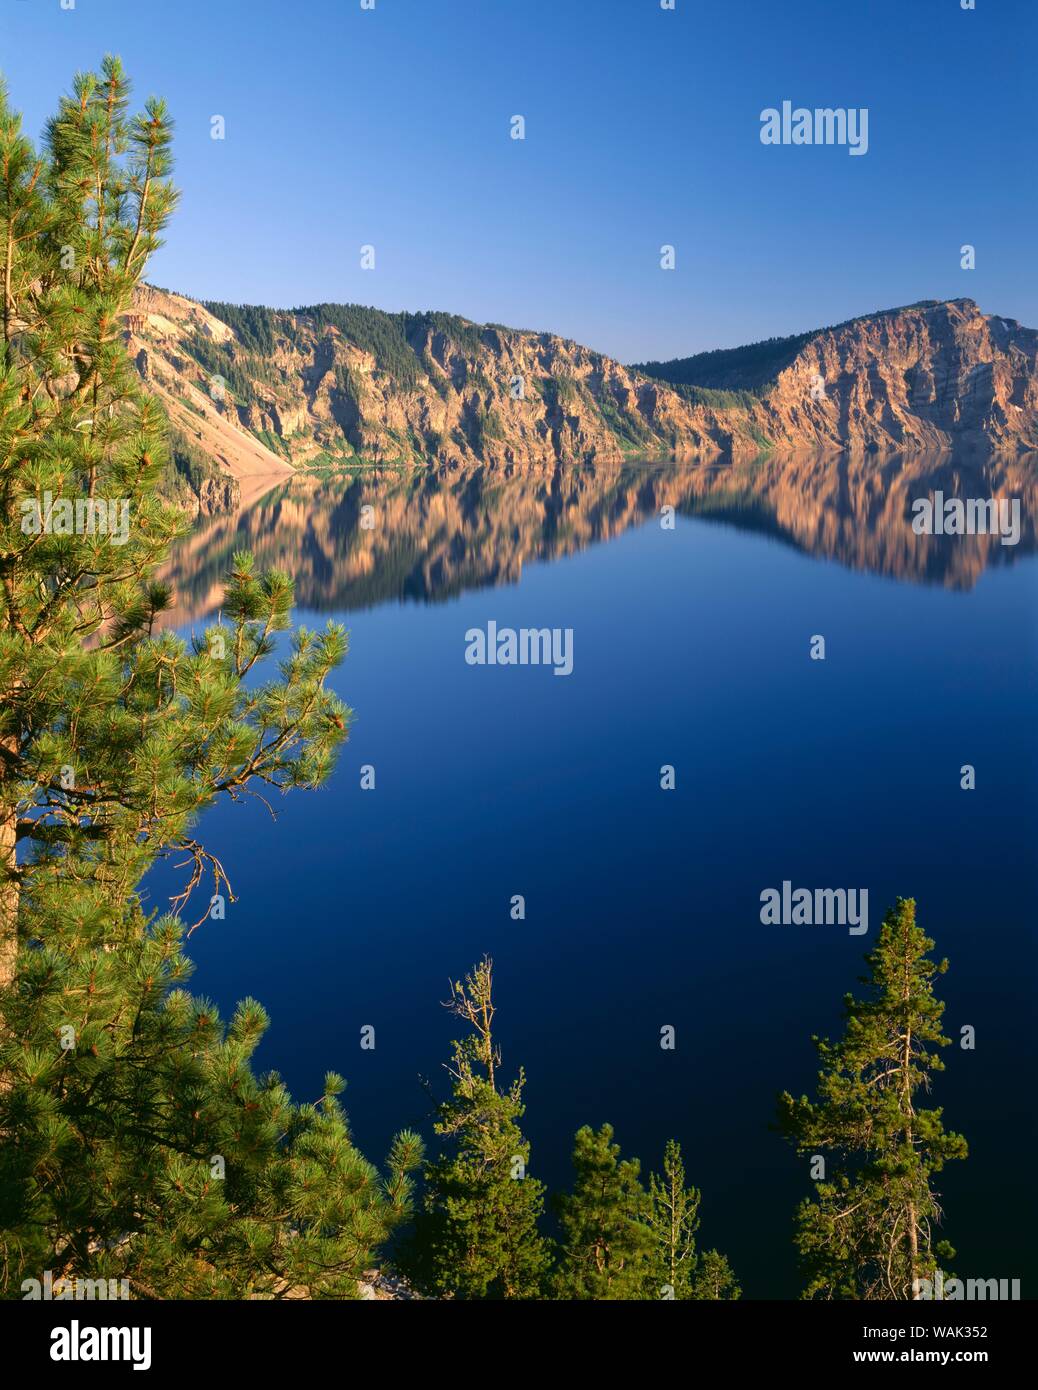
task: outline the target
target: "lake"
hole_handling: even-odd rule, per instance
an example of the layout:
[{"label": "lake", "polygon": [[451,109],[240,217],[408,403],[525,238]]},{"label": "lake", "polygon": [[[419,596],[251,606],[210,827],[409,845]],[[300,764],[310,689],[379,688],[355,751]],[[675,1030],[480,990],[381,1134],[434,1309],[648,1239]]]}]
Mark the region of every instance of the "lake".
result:
[{"label": "lake", "polygon": [[[336,773],[323,789],[278,799],[276,824],[260,804],[217,807],[204,818],[201,838],[224,859],[238,901],[191,937],[195,988],[230,1012],[237,998],[254,994],[273,1016],[259,1059],[282,1073],[297,1100],[317,1098],[327,1068],[349,1079],[345,1101],[359,1145],[376,1162],[404,1124],[432,1133],[424,1077],[441,1097],[454,1022],[439,1003],[483,952],[493,956],[504,1074],[524,1066],[533,1171],[555,1189],[567,1183],[573,1131],[609,1120],[624,1151],[657,1168],[669,1135],[682,1141],[689,1178],[703,1190],[701,1242],[728,1253],[747,1297],[796,1296],[793,1210],[809,1189],[808,1169],[769,1128],[777,1091],[810,1091],[815,1072],[811,1033],[834,1032],[886,907],[899,895],[917,898],[920,922],[952,966],[938,987],[951,1046],[934,1092],[949,1128],[965,1133],[972,1154],[938,1178],[959,1276],[1020,1278],[1031,1291],[1035,1256],[1022,1235],[1031,1219],[1035,852],[1038,823],[1036,466],[1026,461],[772,458],[738,468],[626,464],[511,476],[397,470],[293,479],[234,515],[202,524],[169,566],[179,594],[173,621],[186,633],[219,607],[220,579],[237,547],[295,574],[299,622],[344,621],[352,650],[333,682],[356,716]],[[1023,498],[1020,544],[1000,545],[998,536],[915,536],[911,500],[932,493]],[[762,925],[761,892],[784,884],[868,890],[870,927]],[[570,630],[572,673],[560,679],[549,665],[468,665],[466,633],[489,627]],[[162,907],[176,879],[164,868],[149,879],[150,905]],[[962,765],[976,767],[976,790],[960,788]],[[958,1046],[963,1026],[976,1028],[975,1050]],[[360,1049],[363,1026],[375,1027],[376,1048]],[[361,789],[363,766],[374,767],[375,790]],[[662,767],[673,767],[674,790],[661,790]],[[816,636],[825,637],[825,660],[810,657]],[[525,920],[513,920],[514,896],[525,898]]]}]

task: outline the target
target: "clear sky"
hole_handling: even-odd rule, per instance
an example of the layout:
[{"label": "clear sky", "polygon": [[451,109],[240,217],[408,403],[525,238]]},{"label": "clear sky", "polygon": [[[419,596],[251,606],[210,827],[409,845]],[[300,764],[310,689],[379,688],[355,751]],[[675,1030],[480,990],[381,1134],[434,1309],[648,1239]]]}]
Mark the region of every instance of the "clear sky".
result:
[{"label": "clear sky", "polygon": [[[177,122],[177,176],[184,202],[149,273],[153,282],[202,297],[287,306],[326,300],[457,312],[473,319],[560,332],[626,360],[672,356],[802,330],[922,298],[973,296],[984,309],[1038,325],[1036,277],[1038,0],[978,0],[972,13],[955,0],[676,0],[673,12],[653,0],[376,0],[372,11],[350,0],[121,0],[0,0],[0,66],[34,136],[76,69],[95,66],[106,50],[122,55],[140,96],[166,96]],[[869,108],[869,151],[860,158],[837,146],[763,146],[759,113],[786,100],[807,107]],[[959,268],[963,243],[976,245],[977,269]],[[676,270],[660,270],[660,246],[675,246]],[[375,246],[376,269],[360,269],[362,244]],[[509,138],[513,115],[526,118],[526,140]],[[209,138],[213,115],[225,117],[226,139]]]}]

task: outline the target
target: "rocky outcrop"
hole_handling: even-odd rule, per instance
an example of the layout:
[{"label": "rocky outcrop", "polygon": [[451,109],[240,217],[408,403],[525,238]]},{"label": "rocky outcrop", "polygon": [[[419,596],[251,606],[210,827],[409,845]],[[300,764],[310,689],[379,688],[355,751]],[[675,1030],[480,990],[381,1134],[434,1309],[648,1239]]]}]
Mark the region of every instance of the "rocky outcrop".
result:
[{"label": "rocky outcrop", "polygon": [[634,457],[745,461],[774,446],[789,450],[1024,450],[1038,448],[1038,332],[984,313],[970,300],[926,303],[871,315],[815,333],[670,362],[629,367],[562,337],[470,322],[444,313],[390,314],[357,306],[328,304],[288,311],[194,301],[146,286],[140,291],[127,325],[130,350],[149,389],[161,397],[175,424],[219,473],[252,480],[330,466],[390,463],[547,474],[561,464],[617,464]]},{"label": "rocky outcrop", "polygon": [[209,476],[201,481],[195,493],[198,502],[197,515],[207,517],[226,512],[235,507],[240,500],[241,490],[237,479],[230,477]]},{"label": "rocky outcrop", "polygon": [[[448,467],[481,463],[496,469],[549,467],[561,462],[618,462],[631,455],[741,456],[757,452],[758,442],[723,413],[690,404],[679,393],[592,350],[556,336],[480,325],[445,314],[388,314],[355,306],[323,305],[292,312],[200,303],[146,286],[135,302],[128,341],[142,376],[163,397],[182,428],[190,426],[215,456],[223,445],[223,465],[239,477],[258,468],[311,467],[359,460],[372,463],[434,460]],[[242,457],[242,435],[261,448],[261,460]]]},{"label": "rocky outcrop", "polygon": [[252,433],[242,427],[227,404],[226,393],[202,377],[183,345],[199,338],[216,346],[233,344],[234,333],[194,301],[143,285],[136,293],[132,312],[123,320],[128,351],[147,390],[161,402],[170,421],[170,464],[162,487],[169,499],[194,516],[209,517],[236,508],[243,500],[242,482],[246,482],[246,496],[255,490],[255,480],[284,478],[292,474],[292,468]]},{"label": "rocky outcrop", "polygon": [[365,1271],[363,1279],[358,1281],[358,1293],[361,1300],[370,1301],[422,1301],[422,1296],[401,1276],[390,1270],[375,1270]]},{"label": "rocky outcrop", "polygon": [[801,448],[889,450],[1026,451],[1038,448],[1038,333],[1012,320],[982,313],[973,300],[929,302],[867,316],[811,334],[665,363],[647,363],[644,370],[693,397],[736,395],[731,415],[756,429],[774,445]]}]

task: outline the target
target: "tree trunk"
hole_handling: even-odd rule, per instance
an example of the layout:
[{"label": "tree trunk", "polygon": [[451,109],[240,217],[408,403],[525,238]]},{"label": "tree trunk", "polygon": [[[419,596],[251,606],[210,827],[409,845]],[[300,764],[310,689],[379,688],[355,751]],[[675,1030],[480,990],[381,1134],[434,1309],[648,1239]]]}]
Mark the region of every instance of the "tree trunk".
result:
[{"label": "tree trunk", "polygon": [[[14,805],[5,798],[3,785],[0,781],[0,991],[13,981],[18,946],[17,929],[20,887],[17,875],[16,849],[17,839],[17,812]],[[7,752],[16,753],[18,748],[18,737],[9,735],[0,741]]]},{"label": "tree trunk", "polygon": [[16,824],[14,813],[0,820],[0,991],[13,981],[17,949],[17,925],[19,894],[19,886],[15,875]]},{"label": "tree trunk", "polygon": [[[904,1028],[905,1037],[902,1061],[903,1081],[903,1107],[905,1118],[905,1142],[911,1148],[913,1136],[913,1111],[910,1079],[912,1032],[909,1012],[911,981],[908,960],[907,932],[904,944],[905,956],[904,1004],[905,1008]],[[907,1206],[908,1239],[910,1262],[911,1298],[915,1297],[918,1290],[919,1266],[918,1233],[918,1221],[914,1198],[910,1196]]]},{"label": "tree trunk", "polygon": [[[18,947],[17,930],[20,886],[16,873],[17,814],[13,806],[7,805],[0,816],[0,996],[13,983]],[[0,1095],[10,1090],[10,1079],[0,1071]],[[6,1030],[6,1026],[0,1014],[0,1037]],[[0,1138],[5,1131],[0,1130]]]},{"label": "tree trunk", "polygon": [[12,328],[12,272],[13,250],[13,226],[9,220],[7,231],[7,241],[5,253],[3,295],[3,327],[4,347],[3,362],[4,366],[11,367],[13,358],[11,342]]}]

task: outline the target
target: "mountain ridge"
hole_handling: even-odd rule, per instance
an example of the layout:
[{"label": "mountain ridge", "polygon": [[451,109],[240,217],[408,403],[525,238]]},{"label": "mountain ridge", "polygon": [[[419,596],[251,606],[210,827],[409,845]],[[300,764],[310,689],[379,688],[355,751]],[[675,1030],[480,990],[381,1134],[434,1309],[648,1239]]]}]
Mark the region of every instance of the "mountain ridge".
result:
[{"label": "mountain ridge", "polygon": [[[826,328],[668,361],[637,364],[636,369],[667,383],[693,401],[733,395],[774,445],[853,447],[876,449],[986,447],[1031,452],[1038,437],[1038,333],[1005,316],[984,314],[973,299],[967,297],[951,300],[924,300],[898,308],[874,311]],[[802,410],[806,377],[811,405],[823,405],[823,410]]]},{"label": "mountain ridge", "polygon": [[805,330],[799,333],[774,336],[729,348],[706,349],[682,358],[656,359],[632,363],[633,368],[661,380],[724,390],[732,384],[724,378],[725,364],[741,362],[749,354],[764,357],[781,357],[787,347],[792,355],[804,344],[817,336],[853,326],[867,319],[887,317],[916,310],[934,308],[943,303],[976,303],[971,300],[940,301],[931,299],[916,301],[908,305],[882,309],[854,316],[837,324]]},{"label": "mountain ridge", "polygon": [[218,510],[220,478],[246,486],[302,469],[430,461],[449,468],[482,465],[494,470],[549,470],[562,463],[612,463],[636,457],[746,460],[771,449],[1028,451],[1038,448],[1038,332],[1002,316],[984,315],[972,299],[930,300],[864,315],[824,329],[684,358],[628,366],[560,335],[484,324],[436,311],[391,313],[363,306],[326,303],[284,310],[195,299],[143,285],[126,320],[127,343],[143,380],[162,399],[182,449],[191,453],[196,474],[209,467],[210,510]]}]

